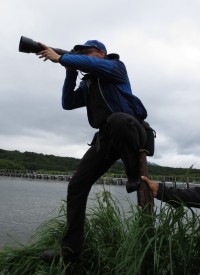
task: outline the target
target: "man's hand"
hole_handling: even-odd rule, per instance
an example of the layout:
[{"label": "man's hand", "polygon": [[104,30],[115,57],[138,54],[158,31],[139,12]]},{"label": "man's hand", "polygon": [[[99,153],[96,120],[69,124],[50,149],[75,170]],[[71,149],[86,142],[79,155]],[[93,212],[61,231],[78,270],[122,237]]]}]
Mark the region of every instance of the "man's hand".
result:
[{"label": "man's hand", "polygon": [[44,61],[49,60],[50,60],[55,63],[58,63],[59,61],[60,55],[57,54],[57,53],[47,46],[46,45],[39,42],[40,46],[41,46],[45,49],[36,54],[39,55],[39,58],[44,58]]},{"label": "man's hand", "polygon": [[153,196],[156,197],[157,196],[158,188],[158,184],[155,183],[155,182],[144,176],[141,176],[141,179],[145,181],[148,185],[152,191],[153,192]]}]

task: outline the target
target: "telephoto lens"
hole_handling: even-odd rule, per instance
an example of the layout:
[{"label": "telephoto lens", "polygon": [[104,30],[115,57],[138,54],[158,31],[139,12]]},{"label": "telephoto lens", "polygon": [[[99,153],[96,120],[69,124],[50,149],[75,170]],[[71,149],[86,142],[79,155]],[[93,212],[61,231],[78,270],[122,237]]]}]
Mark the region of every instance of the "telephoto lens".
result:
[{"label": "telephoto lens", "polygon": [[[43,50],[43,47],[37,42],[27,37],[23,36],[22,35],[20,40],[19,47],[19,52],[28,53],[37,53]],[[49,47],[53,50],[58,54],[60,55],[67,54],[73,54],[73,52],[71,51],[67,51],[62,49],[56,48]]]}]

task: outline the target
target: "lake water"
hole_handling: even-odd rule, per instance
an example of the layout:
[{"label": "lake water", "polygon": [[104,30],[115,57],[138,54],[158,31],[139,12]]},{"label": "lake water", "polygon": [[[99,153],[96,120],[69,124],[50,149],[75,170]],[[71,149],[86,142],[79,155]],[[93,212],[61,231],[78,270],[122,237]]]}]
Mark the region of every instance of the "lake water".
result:
[{"label": "lake water", "polygon": [[[51,217],[56,217],[62,200],[66,200],[67,188],[68,183],[66,182],[19,179],[13,178],[0,177],[0,249],[6,244],[12,245],[18,241],[21,243],[26,243],[34,233],[38,226],[43,222],[47,220]],[[125,186],[107,186],[106,187],[121,204],[126,212],[128,210],[129,204],[128,200],[137,205],[137,193],[126,194]],[[88,207],[92,207],[94,203],[95,194],[103,191],[104,187],[101,185],[94,184],[90,193],[88,203]],[[160,208],[160,201],[155,199],[155,205]]]}]

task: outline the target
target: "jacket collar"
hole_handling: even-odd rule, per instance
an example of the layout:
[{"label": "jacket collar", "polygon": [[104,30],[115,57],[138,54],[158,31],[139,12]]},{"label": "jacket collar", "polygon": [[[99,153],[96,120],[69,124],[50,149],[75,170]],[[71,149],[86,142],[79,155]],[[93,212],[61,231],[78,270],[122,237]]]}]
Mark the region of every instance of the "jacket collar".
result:
[{"label": "jacket collar", "polygon": [[112,60],[119,60],[120,58],[121,57],[117,54],[115,53],[111,53],[107,55],[106,58]]}]

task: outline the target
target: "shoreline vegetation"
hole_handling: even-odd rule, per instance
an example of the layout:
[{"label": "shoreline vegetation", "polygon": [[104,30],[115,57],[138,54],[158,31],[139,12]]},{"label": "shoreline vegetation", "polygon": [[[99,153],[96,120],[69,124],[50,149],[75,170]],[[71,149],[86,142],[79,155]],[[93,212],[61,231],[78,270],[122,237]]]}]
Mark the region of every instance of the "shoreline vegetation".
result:
[{"label": "shoreline vegetation", "polygon": [[145,215],[140,208],[134,205],[129,200],[129,211],[125,213],[121,205],[109,191],[104,190],[103,192],[96,195],[95,204],[93,208],[89,209],[86,220],[85,231],[85,244],[82,256],[80,262],[75,264],[65,264],[61,256],[59,262],[52,262],[52,264],[47,264],[40,259],[40,255],[45,249],[54,248],[60,254],[59,244],[66,226],[65,217],[66,215],[64,202],[60,207],[59,216],[51,219],[43,223],[38,229],[35,234],[25,246],[18,243],[15,247],[5,247],[0,252],[0,275],[6,275],[10,274],[15,275],[55,275],[67,274],[108,275],[127,275],[142,274],[151,275],[176,274],[195,275],[200,274],[200,217],[195,211],[195,209],[189,209],[182,206],[175,208],[165,204],[160,210],[154,209],[154,213],[150,216]]},{"label": "shoreline vegetation", "polygon": [[[80,161],[80,159],[69,157],[61,157],[52,155],[48,155],[40,154],[32,152],[25,152],[23,153],[16,150],[11,151],[0,149],[0,175],[6,171],[12,174],[13,172],[17,175],[22,177],[28,174],[31,176],[38,175],[38,179],[40,177],[44,178],[45,176],[49,178],[51,175],[53,180],[55,176],[58,177],[62,180],[62,177],[70,177],[75,171]],[[149,177],[155,180],[161,181],[176,182],[196,182],[200,183],[200,169],[194,169],[193,165],[188,168],[179,168],[165,167],[150,163],[148,163],[148,171]],[[123,164],[121,161],[117,161],[109,170],[103,177],[110,178],[126,178]]]}]

